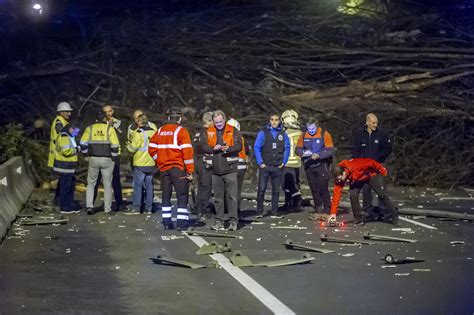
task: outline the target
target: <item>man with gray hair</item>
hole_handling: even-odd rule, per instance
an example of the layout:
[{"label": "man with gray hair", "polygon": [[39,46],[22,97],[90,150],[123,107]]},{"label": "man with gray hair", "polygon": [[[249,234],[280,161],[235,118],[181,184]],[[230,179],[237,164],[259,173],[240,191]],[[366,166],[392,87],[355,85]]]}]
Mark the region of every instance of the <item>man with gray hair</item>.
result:
[{"label": "man with gray hair", "polygon": [[211,205],[210,201],[212,188],[212,170],[211,172],[212,155],[205,154],[202,148],[202,139],[206,136],[207,128],[213,126],[212,112],[205,112],[202,117],[202,126],[198,128],[193,137],[193,142],[195,157],[195,170],[198,184],[198,188],[196,198],[196,202],[194,210],[195,214],[202,216],[210,215],[211,211]]},{"label": "man with gray hair", "polygon": [[[237,173],[238,155],[242,148],[241,136],[238,130],[234,127],[226,123],[226,116],[222,110],[216,110],[213,114],[213,121],[214,125],[208,128],[206,134],[201,143],[204,153],[212,156],[211,162],[212,178],[212,187],[214,192],[214,196],[216,212],[216,220],[212,228],[216,230],[224,229],[224,223],[228,217],[229,223],[228,230],[235,231],[238,227],[238,217],[237,204],[238,188]],[[225,210],[228,212],[226,217]]]}]

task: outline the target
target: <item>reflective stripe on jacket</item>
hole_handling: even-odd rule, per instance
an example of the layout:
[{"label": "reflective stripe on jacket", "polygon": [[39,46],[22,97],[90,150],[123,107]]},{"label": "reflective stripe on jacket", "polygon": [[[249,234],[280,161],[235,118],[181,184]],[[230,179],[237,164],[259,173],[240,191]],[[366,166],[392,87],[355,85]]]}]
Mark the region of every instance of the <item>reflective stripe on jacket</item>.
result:
[{"label": "reflective stripe on jacket", "polygon": [[81,149],[83,153],[89,156],[100,157],[113,157],[118,156],[119,147],[119,143],[117,135],[115,129],[110,125],[106,123],[102,122],[98,122],[91,125],[86,128],[80,142]]},{"label": "reflective stripe on jacket", "polygon": [[186,128],[176,124],[167,124],[158,129],[158,131],[151,137],[148,149],[149,154],[156,163],[156,165],[162,172],[170,169],[174,167],[184,170],[189,174],[194,173],[194,153],[189,134]]},{"label": "reflective stripe on jacket", "polygon": [[133,166],[142,167],[151,167],[155,168],[155,162],[152,158],[148,152],[148,148],[150,140],[157,131],[148,125],[135,131],[132,136],[131,141],[127,146],[127,150],[133,154]]},{"label": "reflective stripe on jacket", "polygon": [[55,152],[55,159],[53,165],[53,170],[59,173],[75,173],[76,169],[78,165],[78,154],[77,145],[75,139],[66,132],[62,132],[58,137],[55,144],[56,147]]},{"label": "reflective stripe on jacket", "polygon": [[302,130],[289,128],[286,131],[286,132],[290,140],[290,155],[287,164],[285,165],[286,167],[295,168],[300,168],[301,166],[301,157],[297,155],[295,151],[299,138],[302,134]]},{"label": "reflective stripe on jacket", "polygon": [[57,115],[53,121],[51,126],[50,133],[50,142],[49,146],[48,163],[48,167],[53,167],[54,162],[55,158],[55,153],[56,147],[55,143],[61,131],[68,123],[66,119],[59,115]]},{"label": "reflective stripe on jacket", "polygon": [[238,162],[237,169],[241,170],[246,169],[247,169],[248,157],[246,152],[247,146],[244,138],[242,136],[242,148],[238,156]]},{"label": "reflective stripe on jacket", "polygon": [[[202,148],[205,154],[204,159],[205,162],[212,165],[212,173],[218,175],[222,175],[238,171],[237,170],[237,163],[239,159],[239,153],[242,149],[242,138],[237,129],[230,125],[226,124],[223,130],[217,130],[214,126],[207,129],[206,136],[201,140]],[[230,146],[225,152],[221,150],[214,151],[214,148],[217,144]]]}]

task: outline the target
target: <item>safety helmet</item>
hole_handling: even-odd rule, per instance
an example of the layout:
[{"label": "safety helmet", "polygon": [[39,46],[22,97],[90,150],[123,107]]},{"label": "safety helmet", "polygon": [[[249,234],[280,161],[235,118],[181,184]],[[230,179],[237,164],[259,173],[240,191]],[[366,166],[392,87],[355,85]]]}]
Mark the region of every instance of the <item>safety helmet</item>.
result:
[{"label": "safety helmet", "polygon": [[55,111],[60,112],[64,112],[73,111],[73,109],[70,105],[69,103],[65,102],[60,102],[57,106],[57,110]]},{"label": "safety helmet", "polygon": [[283,124],[287,127],[289,126],[296,127],[298,126],[298,113],[295,111],[290,109],[283,112],[281,117],[282,117]]},{"label": "safety helmet", "polygon": [[171,107],[173,108],[169,108],[166,112],[167,115],[170,116],[182,116],[182,112],[181,109],[180,109],[176,107]]},{"label": "safety helmet", "polygon": [[234,118],[230,118],[227,122],[227,124],[234,127],[239,131],[240,131],[240,123],[236,120]]}]

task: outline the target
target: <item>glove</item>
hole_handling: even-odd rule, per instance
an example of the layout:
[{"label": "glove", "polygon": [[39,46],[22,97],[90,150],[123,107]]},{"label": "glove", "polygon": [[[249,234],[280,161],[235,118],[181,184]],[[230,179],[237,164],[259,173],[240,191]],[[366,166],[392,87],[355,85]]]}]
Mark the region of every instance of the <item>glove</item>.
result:
[{"label": "glove", "polygon": [[303,156],[311,156],[312,155],[312,151],[310,150],[306,150],[303,152]]}]

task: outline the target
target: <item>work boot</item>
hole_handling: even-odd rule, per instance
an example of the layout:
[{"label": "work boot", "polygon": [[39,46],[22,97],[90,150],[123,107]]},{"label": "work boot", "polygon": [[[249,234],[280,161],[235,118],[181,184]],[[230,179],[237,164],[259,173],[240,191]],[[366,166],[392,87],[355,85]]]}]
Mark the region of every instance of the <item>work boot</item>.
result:
[{"label": "work boot", "polygon": [[219,230],[223,230],[224,228],[223,222],[219,220],[216,220],[212,227],[210,228],[217,231]]},{"label": "work boot", "polygon": [[173,230],[174,228],[173,221],[172,223],[171,219],[164,219],[162,222],[163,226],[165,230]]},{"label": "work boot", "polygon": [[390,224],[395,225],[395,226],[398,225],[398,212],[396,212],[392,214],[387,218],[386,222]]},{"label": "work boot", "polygon": [[93,215],[94,213],[94,209],[92,208],[88,208],[86,209],[87,215]]},{"label": "work boot", "polygon": [[185,220],[177,220],[177,225],[176,230],[179,231],[186,231],[189,227],[189,221]]},{"label": "work boot", "polygon": [[238,227],[238,225],[236,221],[230,221],[228,229],[230,231],[237,231]]}]

